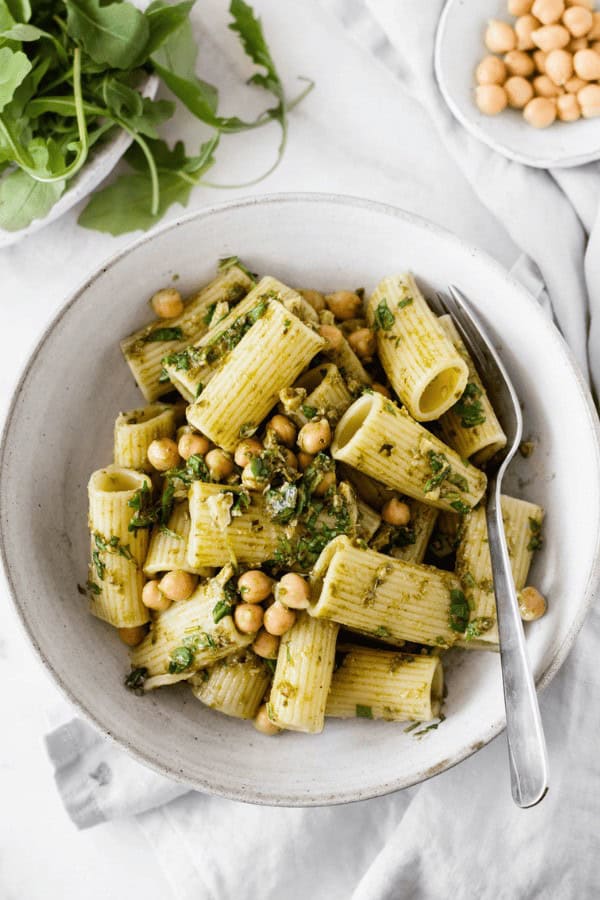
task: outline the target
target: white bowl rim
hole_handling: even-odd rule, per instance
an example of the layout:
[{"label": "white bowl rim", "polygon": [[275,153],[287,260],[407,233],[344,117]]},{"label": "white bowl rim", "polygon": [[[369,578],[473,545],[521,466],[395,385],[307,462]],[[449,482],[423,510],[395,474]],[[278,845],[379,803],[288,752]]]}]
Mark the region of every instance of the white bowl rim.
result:
[{"label": "white bowl rim", "polygon": [[454,116],[470,134],[489,147],[507,158],[531,167],[544,169],[577,167],[600,159],[600,145],[595,149],[582,154],[565,156],[554,158],[537,157],[530,154],[517,151],[492,138],[474,119],[469,118],[455,101],[447,86],[441,57],[447,21],[457,0],[446,0],[436,31],[434,50],[434,69],[436,81],[446,103]]},{"label": "white bowl rim", "polygon": [[[295,798],[286,803],[286,797],[269,798],[254,787],[242,792],[216,788],[207,780],[196,779],[192,785],[175,766],[164,765],[131,744],[127,738],[113,731],[109,732],[92,710],[82,703],[58,674],[42,651],[26,621],[11,574],[2,524],[7,492],[0,477],[0,554],[14,611],[26,636],[43,668],[65,698],[81,716],[112,742],[129,753],[142,764],[166,777],[212,795],[263,806],[306,807],[337,805],[380,797],[418,784],[455,766],[491,742],[505,727],[505,717],[501,716],[450,758],[431,767],[417,777],[400,777],[365,793],[356,790],[355,795],[338,798],[330,795]],[[319,192],[283,192],[246,197],[196,210],[145,234],[110,257],[80,283],[47,326],[28,358],[18,379],[0,437],[0,474],[3,469],[12,419],[31,364],[64,316],[92,284],[125,256],[142,245],[193,220],[207,218],[222,211],[268,204],[308,202],[318,204],[336,204],[365,210],[398,219],[453,243],[495,269],[521,296],[523,302],[533,306],[540,315],[539,306],[530,293],[503,266],[487,253],[426,218],[390,204],[354,196]],[[545,688],[556,674],[569,652],[600,587],[600,531],[596,537],[594,559],[582,601],[563,641],[536,680],[538,690]],[[553,322],[547,322],[570,362],[576,383],[588,412],[588,423],[595,439],[596,458],[600,472],[600,423],[589,389],[572,352]]]}]

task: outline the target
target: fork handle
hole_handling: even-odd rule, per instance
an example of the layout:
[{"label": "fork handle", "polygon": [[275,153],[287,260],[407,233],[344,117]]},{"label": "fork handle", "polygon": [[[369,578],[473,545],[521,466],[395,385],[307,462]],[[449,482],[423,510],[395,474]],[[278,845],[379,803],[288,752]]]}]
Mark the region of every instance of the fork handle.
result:
[{"label": "fork handle", "polygon": [[496,602],[501,654],[501,663],[506,712],[507,734],[512,795],[515,802],[521,808],[533,806],[542,800],[548,789],[548,760],[538,701],[527,653],[526,644],[503,526],[499,481],[493,477],[490,486],[489,498],[486,511],[489,545]]}]

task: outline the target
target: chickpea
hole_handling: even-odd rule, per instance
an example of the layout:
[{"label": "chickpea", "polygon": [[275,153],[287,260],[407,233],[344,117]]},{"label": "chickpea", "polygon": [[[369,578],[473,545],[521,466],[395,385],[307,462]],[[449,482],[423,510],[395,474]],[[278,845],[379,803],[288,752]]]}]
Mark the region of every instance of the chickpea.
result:
[{"label": "chickpea", "polygon": [[254,726],[257,731],[268,736],[274,736],[282,731],[268,718],[267,705],[263,704],[259,709],[254,720]]},{"label": "chickpea", "polygon": [[280,602],[276,600],[274,603],[265,610],[263,623],[266,631],[270,634],[280,636],[284,634],[291,629],[296,620],[296,613],[292,610],[287,608]]},{"label": "chickpea", "polygon": [[260,455],[263,449],[263,445],[259,440],[252,438],[248,438],[241,441],[236,447],[234,455],[234,460],[237,465],[243,468],[249,464],[252,459]]},{"label": "chickpea", "polygon": [[325,350],[334,352],[339,351],[343,345],[344,337],[342,331],[334,325],[321,325],[318,330],[319,334],[326,340],[328,345]]},{"label": "chickpea", "polygon": [[545,74],[545,62],[547,58],[548,54],[541,50],[536,50],[533,54],[534,63],[539,73]]},{"label": "chickpea", "polygon": [[531,38],[537,47],[547,53],[557,49],[563,49],[569,44],[571,37],[567,29],[560,25],[547,25],[533,31]]},{"label": "chickpea", "polygon": [[147,632],[145,625],[135,626],[136,627],[122,628],[118,628],[118,635],[121,641],[130,647],[137,646],[144,638]]},{"label": "chickpea", "polygon": [[599,53],[600,53],[600,41],[595,41],[590,45],[590,49],[594,50],[594,52]]},{"label": "chickpea", "polygon": [[509,24],[500,20],[496,20],[492,19],[488,24],[485,34],[485,44],[488,50],[493,53],[505,53],[515,48],[517,40],[514,30]]},{"label": "chickpea", "polygon": [[161,318],[174,318],[178,316],[183,312],[184,308],[183,300],[179,291],[173,288],[165,288],[156,292],[152,297],[150,302],[156,315]]},{"label": "chickpea", "polygon": [[590,84],[581,89],[578,93],[577,98],[581,108],[581,113],[584,118],[591,118],[600,115],[600,86]]},{"label": "chickpea", "polygon": [[314,455],[307,453],[301,450],[298,454],[298,460],[299,466],[302,471],[305,471],[314,459]]},{"label": "chickpea", "polygon": [[244,603],[251,604],[261,603],[271,594],[273,586],[273,579],[257,569],[247,571],[238,578],[237,587],[242,597]]},{"label": "chickpea", "polygon": [[594,6],[595,0],[565,0],[565,4],[567,8],[575,6],[583,7],[589,10],[593,10]]},{"label": "chickpea", "polygon": [[277,599],[289,608],[296,609],[307,609],[310,603],[310,587],[307,581],[300,575],[293,573],[287,573],[281,578],[277,587]]},{"label": "chickpea", "polygon": [[546,75],[542,75],[536,77],[533,81],[533,85],[535,92],[538,97],[551,98],[556,98],[563,91]]},{"label": "chickpea", "polygon": [[533,4],[531,12],[544,25],[550,25],[559,21],[565,10],[565,5],[563,0],[536,0]]},{"label": "chickpea", "polygon": [[571,54],[564,50],[551,50],[546,59],[546,75],[557,85],[562,86],[573,76],[573,58]]},{"label": "chickpea", "polygon": [[159,471],[166,471],[177,466],[180,461],[178,446],[175,441],[169,438],[160,438],[151,442],[147,451],[147,456],[148,460],[153,467]]},{"label": "chickpea", "polygon": [[506,66],[503,61],[496,56],[492,55],[486,55],[480,62],[476,70],[476,80],[478,84],[503,84],[506,78]]},{"label": "chickpea", "polygon": [[368,328],[360,328],[348,336],[348,341],[352,349],[360,359],[368,362],[372,360],[376,349],[376,340],[374,332]]},{"label": "chickpea", "polygon": [[594,41],[600,39],[600,12],[592,12],[593,20],[592,29],[588,32],[587,37],[589,41]]},{"label": "chickpea", "polygon": [[600,55],[590,49],[584,49],[576,52],[573,59],[575,72],[577,76],[586,81],[594,81],[600,79]]},{"label": "chickpea", "polygon": [[564,24],[575,38],[581,38],[588,34],[592,28],[594,20],[591,11],[581,6],[573,6],[565,11],[562,20]]},{"label": "chickpea", "polygon": [[530,55],[520,50],[512,50],[504,56],[505,67],[509,74],[513,76],[529,77],[534,71],[534,62]]},{"label": "chickpea", "polygon": [[192,456],[203,456],[210,450],[211,442],[203,435],[189,432],[181,435],[177,447],[179,455],[186,461]]},{"label": "chickpea", "polygon": [[524,117],[527,122],[534,127],[539,128],[545,128],[552,124],[556,118],[556,103],[551,99],[543,97],[536,97],[527,104],[524,110]]},{"label": "chickpea", "polygon": [[531,50],[535,48],[535,44],[532,37],[533,32],[540,27],[540,22],[532,14],[527,14],[518,18],[515,23],[514,28],[517,38],[517,43],[516,48],[519,50]]},{"label": "chickpea", "polygon": [[408,504],[396,498],[392,498],[385,503],[382,509],[381,513],[383,521],[394,526],[405,526],[410,522],[411,516],[411,511]]},{"label": "chickpea", "polygon": [[581,109],[576,96],[572,93],[569,93],[557,98],[557,115],[560,121],[570,122],[578,120],[581,115]]},{"label": "chickpea", "polygon": [[322,293],[318,291],[310,289],[301,289],[299,292],[306,302],[308,302],[317,313],[323,311],[326,307],[325,299]]},{"label": "chickpea", "polygon": [[328,308],[338,320],[348,320],[359,316],[362,308],[362,301],[357,293],[350,291],[337,291],[330,294],[326,295],[325,300]]},{"label": "chickpea", "polygon": [[313,489],[314,496],[324,496],[331,487],[335,485],[336,481],[336,477],[335,472],[331,471],[323,474],[321,478]]},{"label": "chickpea", "polygon": [[297,434],[297,429],[293,422],[285,416],[278,414],[273,417],[267,424],[267,431],[273,432],[277,437],[281,443],[290,448],[294,446]]},{"label": "chickpea", "polygon": [[392,395],[390,391],[386,386],[376,382],[372,383],[372,390],[390,399]]},{"label": "chickpea", "polygon": [[507,80],[504,86],[507,95],[509,107],[518,109],[522,109],[532,98],[534,94],[533,88],[531,84],[526,78],[519,76],[513,76]]},{"label": "chickpea", "polygon": [[160,591],[158,580],[149,580],[144,586],[142,592],[142,601],[146,607],[158,611],[164,611],[171,605],[171,601]]},{"label": "chickpea", "polygon": [[508,12],[512,15],[517,17],[525,15],[531,11],[533,0],[508,0]]},{"label": "chickpea", "polygon": [[508,103],[508,99],[504,88],[498,85],[479,85],[476,89],[476,100],[478,108],[483,114],[491,116],[497,115],[505,109]]},{"label": "chickpea", "polygon": [[586,86],[587,82],[575,76],[571,78],[566,82],[565,87],[566,91],[571,94],[577,94],[579,90]]},{"label": "chickpea", "polygon": [[234,465],[229,454],[219,448],[215,448],[205,455],[205,460],[207,465],[212,479],[218,482],[223,480],[232,474],[234,470]]},{"label": "chickpea", "polygon": [[243,469],[241,477],[242,484],[248,489],[254,491],[259,491],[263,490],[267,482],[266,478],[256,473],[256,471],[253,465],[253,459]]},{"label": "chickpea", "polygon": [[256,632],[261,628],[263,621],[264,611],[261,606],[257,604],[241,603],[235,607],[233,618],[237,629],[244,634],[248,634]]},{"label": "chickpea", "polygon": [[182,570],[173,570],[164,575],[159,584],[160,592],[168,599],[175,602],[187,600],[193,594],[197,581],[197,576]]},{"label": "chickpea", "polygon": [[546,612],[547,604],[543,595],[534,587],[530,586],[526,586],[519,594],[519,607],[522,619],[526,621],[532,621],[540,618]]},{"label": "chickpea", "polygon": [[301,450],[307,453],[315,454],[326,449],[330,445],[332,438],[331,428],[327,419],[312,420],[302,427],[298,435],[297,443]]},{"label": "chickpea", "polygon": [[259,632],[252,645],[252,648],[256,654],[262,658],[271,659],[276,659],[278,654],[280,640],[278,636],[269,634],[263,627]]}]

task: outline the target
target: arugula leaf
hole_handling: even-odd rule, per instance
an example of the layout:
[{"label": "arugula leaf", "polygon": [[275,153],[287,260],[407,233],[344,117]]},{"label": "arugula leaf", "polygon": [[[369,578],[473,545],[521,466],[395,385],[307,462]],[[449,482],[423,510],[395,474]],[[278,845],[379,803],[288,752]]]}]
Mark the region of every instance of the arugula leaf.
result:
[{"label": "arugula leaf", "polygon": [[26,23],[31,19],[32,11],[29,0],[5,0],[7,6],[12,16],[17,22]]},{"label": "arugula leaf", "polygon": [[147,42],[144,48],[142,57],[137,59],[137,65],[146,60],[155,53],[169,38],[175,32],[187,22],[189,14],[196,0],[186,0],[172,6],[162,0],[156,0],[145,10],[145,15],[149,28],[149,34]]},{"label": "arugula leaf", "polygon": [[0,228],[13,232],[26,227],[35,219],[42,218],[48,213],[65,190],[66,181],[58,181],[46,183],[35,180],[24,170],[15,170],[0,180]]},{"label": "arugula leaf", "polygon": [[2,47],[0,50],[0,113],[12,99],[16,90],[31,70],[32,64],[26,55],[21,51],[14,51],[7,47]]},{"label": "arugula leaf", "polygon": [[101,6],[99,0],[65,0],[67,8],[67,32],[86,52],[95,62],[107,64],[115,69],[128,69],[138,54],[140,46],[146,46],[150,35],[150,30],[147,18],[131,3],[117,2]]}]

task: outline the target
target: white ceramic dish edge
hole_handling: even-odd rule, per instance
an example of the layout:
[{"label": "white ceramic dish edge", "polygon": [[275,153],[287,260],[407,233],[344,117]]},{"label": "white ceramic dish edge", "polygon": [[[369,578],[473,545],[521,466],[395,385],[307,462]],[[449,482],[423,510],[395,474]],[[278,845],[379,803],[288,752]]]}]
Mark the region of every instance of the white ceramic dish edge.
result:
[{"label": "white ceramic dish edge", "polygon": [[[470,253],[483,259],[511,282],[524,303],[537,305],[522,285],[504,271],[502,266],[487,254],[473,247],[453,234],[421,217],[389,205],[359,198],[325,194],[286,193],[254,197],[217,205],[191,213],[142,237],[104,262],[92,276],[85,279],[46,328],[30,357],[34,358],[61,319],[82,294],[108,269],[135,248],[153,239],[159,233],[175,229],[192,219],[209,217],[220,209],[292,202],[309,199],[314,202],[336,203],[400,218],[428,232],[444,237]],[[404,777],[380,785],[377,790],[357,791],[351,796],[308,796],[303,798],[282,796],[275,799],[264,795],[255,787],[243,793],[237,793],[208,782],[195,782],[193,786],[219,796],[264,805],[287,806],[316,806],[358,801],[400,790],[425,780],[459,763],[480,749],[501,732],[505,725],[504,717],[500,717],[490,725],[486,723],[480,734],[459,752],[422,772],[418,778]],[[184,783],[189,783],[175,768],[162,765],[132,745],[127,739],[107,730],[91,711],[81,703],[50,664],[30,630],[17,599],[15,587],[8,564],[4,534],[0,529],[0,553],[16,615],[43,668],[78,712],[107,738],[126,749],[143,764],[165,776]],[[588,610],[600,586],[600,533],[596,538],[594,561],[585,589],[585,596],[566,634],[551,660],[537,678],[537,685],[540,690],[550,682],[564,661],[583,623]],[[588,424],[595,438],[596,460],[600,468],[600,427],[590,393],[571,352],[556,328],[551,326],[556,340],[560,343],[573,368],[579,390],[588,412]],[[3,429],[0,445],[0,473],[3,469],[11,422],[26,376],[29,360],[19,377]],[[0,511],[5,505],[5,497],[0,480]]]}]

